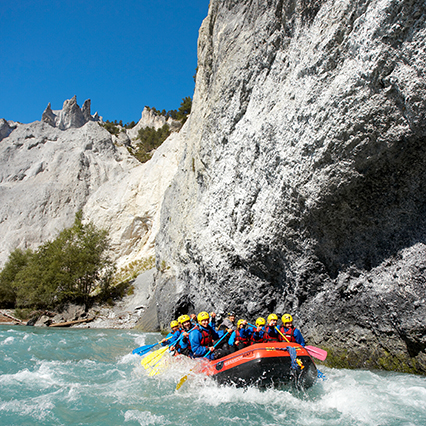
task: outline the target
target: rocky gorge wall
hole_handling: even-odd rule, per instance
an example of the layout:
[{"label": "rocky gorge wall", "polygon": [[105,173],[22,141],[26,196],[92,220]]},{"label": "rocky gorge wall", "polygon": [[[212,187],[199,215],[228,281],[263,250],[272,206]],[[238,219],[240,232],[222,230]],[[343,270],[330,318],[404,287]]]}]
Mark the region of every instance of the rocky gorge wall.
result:
[{"label": "rocky gorge wall", "polygon": [[[82,209],[84,220],[91,220],[97,227],[108,230],[111,241],[112,255],[119,269],[154,257],[154,240],[159,227],[159,215],[164,192],[176,170],[178,159],[181,155],[183,128],[180,133],[174,132],[156,151],[149,162],[142,164],[130,155],[125,145],[133,144],[139,128],[148,127],[158,128],[165,124],[166,120],[145,109],[140,120],[134,129],[120,131],[118,136],[112,135],[97,123],[100,119],[97,113],[92,115],[90,111],[90,100],[85,101],[82,108],[78,106],[76,96],[64,102],[62,110],[52,110],[50,103],[42,115],[42,120],[27,124],[11,122],[0,120],[0,268],[4,265],[10,252],[17,248],[36,248],[45,241],[55,238],[61,230],[72,225],[77,211]],[[169,120],[168,124],[173,128],[174,123]]]},{"label": "rocky gorge wall", "polygon": [[290,312],[309,343],[329,349],[332,364],[426,372],[426,186],[426,54],[426,7],[423,1],[397,0],[364,1],[252,0],[211,0],[209,13],[200,30],[198,45],[198,68],[192,112],[186,126],[185,146],[178,170],[165,196],[161,213],[161,227],[156,242],[157,277],[153,305],[157,306],[160,324],[165,328],[170,320],[187,311],[235,309],[237,315],[252,320],[261,315]]}]

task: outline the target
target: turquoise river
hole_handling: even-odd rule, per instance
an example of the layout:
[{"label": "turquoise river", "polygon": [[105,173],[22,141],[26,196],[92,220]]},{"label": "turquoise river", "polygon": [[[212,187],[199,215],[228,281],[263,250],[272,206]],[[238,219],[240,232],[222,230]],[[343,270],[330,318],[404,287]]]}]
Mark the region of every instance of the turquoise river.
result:
[{"label": "turquoise river", "polygon": [[319,365],[327,380],[320,380],[306,392],[279,390],[238,389],[233,387],[220,387],[210,379],[192,375],[177,392],[176,385],[181,377],[187,374],[192,365],[191,360],[154,377],[148,377],[140,363],[141,357],[130,354],[133,348],[157,342],[162,337],[157,333],[145,333],[129,330],[75,329],[52,329],[1,325],[0,330],[0,426],[21,425],[150,425],[205,426],[228,425],[261,426],[284,425],[399,425],[426,425],[426,378],[412,375],[371,371],[330,369]]}]

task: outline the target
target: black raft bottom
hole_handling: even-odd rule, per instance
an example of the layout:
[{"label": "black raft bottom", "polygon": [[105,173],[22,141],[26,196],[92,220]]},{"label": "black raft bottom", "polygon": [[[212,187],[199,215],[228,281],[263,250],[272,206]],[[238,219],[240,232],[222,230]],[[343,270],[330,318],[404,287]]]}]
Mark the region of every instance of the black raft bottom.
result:
[{"label": "black raft bottom", "polygon": [[[301,356],[297,358],[301,360],[304,368],[291,369],[291,361],[290,357],[276,357],[260,358],[246,362],[224,371],[218,371],[213,376],[218,383],[223,384],[232,384],[238,387],[243,387],[254,386],[260,388],[282,388],[290,385],[294,386],[298,389],[306,389],[310,387],[315,383],[317,376],[317,369],[310,357]],[[221,369],[220,361],[215,368]]]}]

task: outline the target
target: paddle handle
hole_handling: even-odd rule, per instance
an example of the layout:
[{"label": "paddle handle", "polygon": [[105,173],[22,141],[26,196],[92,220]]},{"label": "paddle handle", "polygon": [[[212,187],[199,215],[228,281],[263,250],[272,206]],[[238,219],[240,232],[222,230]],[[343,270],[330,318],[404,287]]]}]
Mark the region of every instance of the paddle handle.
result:
[{"label": "paddle handle", "polygon": [[279,334],[289,343],[291,342],[287,339],[287,337],[282,333],[281,332],[276,326],[274,327]]},{"label": "paddle handle", "polygon": [[[182,340],[183,340],[184,336],[183,337],[183,332],[180,337],[173,343],[170,345],[168,346],[174,346]],[[187,332],[190,333],[197,327],[195,326],[190,330]]]},{"label": "paddle handle", "polygon": [[[214,344],[213,348],[215,348],[229,333],[229,331],[228,331]],[[206,357],[211,353],[211,350],[210,350],[203,356]]]}]

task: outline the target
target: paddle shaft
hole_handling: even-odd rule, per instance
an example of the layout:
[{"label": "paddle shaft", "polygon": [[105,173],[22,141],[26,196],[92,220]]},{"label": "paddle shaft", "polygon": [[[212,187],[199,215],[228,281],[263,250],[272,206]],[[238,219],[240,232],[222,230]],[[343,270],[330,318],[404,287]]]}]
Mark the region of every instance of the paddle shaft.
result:
[{"label": "paddle shaft", "polygon": [[[148,352],[156,346],[163,342],[161,341],[157,342],[157,343],[149,345],[145,345],[135,349],[132,352],[132,354],[137,354],[141,356]],[[166,338],[166,340],[168,340],[174,336],[169,336],[171,337]]]},{"label": "paddle shaft", "polygon": [[[194,367],[192,368],[191,368],[187,375],[183,376],[179,381],[176,387],[176,390],[178,390],[183,384],[187,379],[189,374],[191,373]],[[215,348],[229,333],[229,331],[227,331],[214,345],[213,347]],[[203,357],[203,358],[208,356],[209,355],[211,351],[209,350]]]},{"label": "paddle shaft", "polygon": [[275,326],[276,327],[274,327],[279,334],[289,343],[290,343],[290,342],[284,334]]},{"label": "paddle shaft", "polygon": [[[228,331],[214,344],[213,348],[215,348],[229,333],[229,331]],[[210,350],[203,356],[206,357],[211,353],[211,350]]]},{"label": "paddle shaft", "polygon": [[[175,342],[168,346],[174,346],[182,340],[183,340],[184,336],[183,333],[187,331],[182,331],[181,336],[175,341],[177,342]],[[187,332],[188,334],[192,332],[196,327],[195,325],[191,330],[188,331]]]}]

